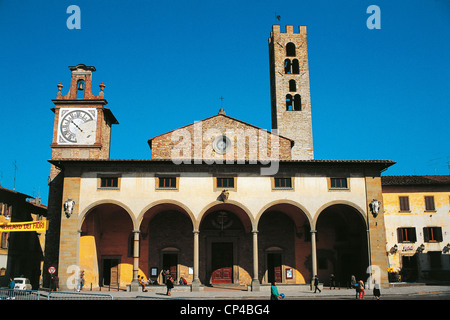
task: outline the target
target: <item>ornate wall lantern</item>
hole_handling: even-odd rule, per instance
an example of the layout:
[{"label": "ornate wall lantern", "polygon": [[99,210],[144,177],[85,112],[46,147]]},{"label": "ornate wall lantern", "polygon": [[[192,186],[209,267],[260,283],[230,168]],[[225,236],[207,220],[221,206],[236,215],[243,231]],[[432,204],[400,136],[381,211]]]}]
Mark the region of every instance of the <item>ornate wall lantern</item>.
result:
[{"label": "ornate wall lantern", "polygon": [[417,253],[422,253],[423,252],[425,248],[424,244],[421,244],[416,250]]},{"label": "ornate wall lantern", "polygon": [[389,252],[392,254],[395,254],[398,250],[398,246],[396,243],[390,250]]}]

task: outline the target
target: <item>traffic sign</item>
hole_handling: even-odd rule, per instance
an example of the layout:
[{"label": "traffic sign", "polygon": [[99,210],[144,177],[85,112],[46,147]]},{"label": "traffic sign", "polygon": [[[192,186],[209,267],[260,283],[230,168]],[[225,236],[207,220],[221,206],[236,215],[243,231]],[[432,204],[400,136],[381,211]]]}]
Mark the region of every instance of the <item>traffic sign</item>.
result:
[{"label": "traffic sign", "polygon": [[54,274],[56,272],[56,268],[54,266],[50,266],[52,267],[49,267],[48,271],[50,274]]}]

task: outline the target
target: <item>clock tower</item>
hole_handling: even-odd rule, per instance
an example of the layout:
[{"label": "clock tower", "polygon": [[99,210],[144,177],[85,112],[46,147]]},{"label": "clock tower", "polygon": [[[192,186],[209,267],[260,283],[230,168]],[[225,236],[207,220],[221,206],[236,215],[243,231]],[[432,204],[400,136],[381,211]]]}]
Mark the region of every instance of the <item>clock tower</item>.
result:
[{"label": "clock tower", "polygon": [[92,91],[92,74],[96,69],[92,66],[87,66],[83,64],[68,67],[72,73],[71,81],[69,91],[64,97],[62,92],[63,84],[58,84],[58,91],[56,99],[52,100],[55,106],[53,109],[55,115],[52,146],[52,159],[108,159],[110,154],[110,148],[111,126],[118,123],[111,111],[105,107],[107,102],[104,98],[103,90],[105,86],[102,82],[99,86],[100,90],[99,95],[94,95]]}]

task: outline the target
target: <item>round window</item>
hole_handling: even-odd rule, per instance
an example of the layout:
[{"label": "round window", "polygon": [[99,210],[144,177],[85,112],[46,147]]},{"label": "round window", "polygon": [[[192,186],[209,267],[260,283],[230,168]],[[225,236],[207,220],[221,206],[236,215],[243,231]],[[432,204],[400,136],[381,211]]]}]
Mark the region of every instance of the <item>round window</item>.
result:
[{"label": "round window", "polygon": [[231,143],[230,139],[224,135],[223,135],[215,138],[213,145],[214,151],[220,154],[225,154],[228,148],[230,147]]}]

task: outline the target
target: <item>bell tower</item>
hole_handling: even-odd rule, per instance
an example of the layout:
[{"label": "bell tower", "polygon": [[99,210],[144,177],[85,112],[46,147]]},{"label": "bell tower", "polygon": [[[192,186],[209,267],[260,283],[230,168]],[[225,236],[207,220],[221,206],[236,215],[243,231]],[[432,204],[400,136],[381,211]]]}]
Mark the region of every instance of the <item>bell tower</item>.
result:
[{"label": "bell tower", "polygon": [[55,114],[52,146],[52,159],[108,159],[110,155],[110,148],[111,126],[118,123],[111,111],[105,107],[107,102],[104,98],[104,94],[103,90],[105,86],[102,82],[99,86],[101,90],[97,96],[92,93],[92,73],[96,71],[95,67],[82,64],[68,67],[72,73],[71,81],[68,93],[64,97],[61,91],[64,86],[60,83],[58,86],[58,91],[56,99],[52,100],[55,106],[52,110]]},{"label": "bell tower", "polygon": [[294,140],[294,144],[291,150],[291,160],[306,160],[314,158],[313,152],[312,129],[309,73],[307,47],[306,26],[299,26],[299,33],[294,32],[292,25],[286,25],[286,32],[280,32],[280,25],[273,25],[269,40],[269,51],[270,73],[272,128],[278,130],[278,134]]}]

